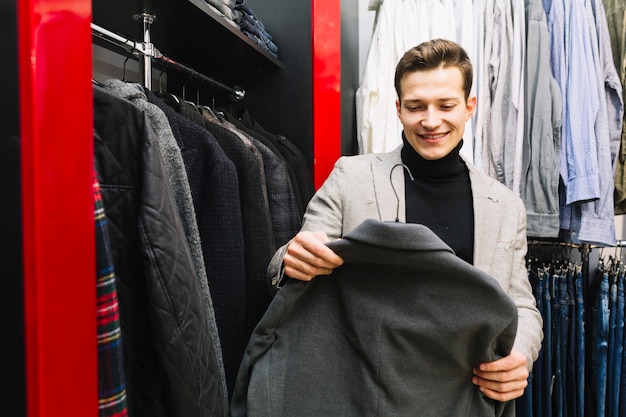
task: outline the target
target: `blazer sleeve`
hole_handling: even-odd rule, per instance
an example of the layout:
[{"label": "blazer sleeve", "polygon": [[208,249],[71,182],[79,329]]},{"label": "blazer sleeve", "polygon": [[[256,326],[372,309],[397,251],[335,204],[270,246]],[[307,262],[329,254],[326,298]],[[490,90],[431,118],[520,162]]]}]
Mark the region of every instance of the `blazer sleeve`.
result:
[{"label": "blazer sleeve", "polygon": [[518,310],[518,326],[514,349],[526,355],[528,371],[532,370],[533,364],[538,357],[543,337],[543,320],[536,306],[536,300],[532,290],[525,261],[527,250],[526,226],[527,220],[525,207],[519,200],[518,205],[517,234],[514,244],[514,262],[508,295],[514,300]]},{"label": "blazer sleeve", "polygon": [[[342,156],[336,163],[328,178],[311,199],[304,215],[301,231],[324,231],[331,241],[342,236],[343,212],[346,182],[348,182],[346,165],[348,158]],[[282,261],[285,254],[289,241],[275,252],[269,264],[267,272],[267,278],[272,288],[276,291],[285,281]]]}]

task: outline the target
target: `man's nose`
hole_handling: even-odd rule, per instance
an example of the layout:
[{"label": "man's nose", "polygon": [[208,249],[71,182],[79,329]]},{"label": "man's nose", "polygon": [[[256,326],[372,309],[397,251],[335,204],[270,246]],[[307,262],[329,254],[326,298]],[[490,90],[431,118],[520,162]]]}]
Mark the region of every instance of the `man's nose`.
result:
[{"label": "man's nose", "polygon": [[422,121],[422,125],[426,128],[430,129],[438,127],[441,122],[441,118],[437,110],[433,108],[428,108],[425,113]]}]

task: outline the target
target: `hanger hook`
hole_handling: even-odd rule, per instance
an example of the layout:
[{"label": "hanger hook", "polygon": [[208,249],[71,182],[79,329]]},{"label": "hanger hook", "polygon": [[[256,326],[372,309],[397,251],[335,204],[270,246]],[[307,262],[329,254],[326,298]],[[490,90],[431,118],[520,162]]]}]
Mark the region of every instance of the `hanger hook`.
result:
[{"label": "hanger hook", "polygon": [[200,84],[197,89],[196,96],[196,103],[199,107],[200,104],[199,95],[201,87],[204,82],[204,78],[200,78],[201,81]]},{"label": "hanger hook", "polygon": [[126,82],[126,66],[129,59],[131,55],[130,51],[129,54],[128,54],[123,62],[123,68],[122,81]]},{"label": "hanger hook", "polygon": [[186,85],[194,78],[194,74],[192,72],[191,75],[183,85],[182,88],[182,99],[185,100],[186,100]]}]

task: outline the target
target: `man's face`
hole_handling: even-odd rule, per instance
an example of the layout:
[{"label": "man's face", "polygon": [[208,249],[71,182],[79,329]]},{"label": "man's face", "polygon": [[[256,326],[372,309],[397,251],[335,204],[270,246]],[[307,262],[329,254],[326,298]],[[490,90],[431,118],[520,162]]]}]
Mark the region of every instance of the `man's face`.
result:
[{"label": "man's face", "polygon": [[442,158],[458,145],[464,134],[465,124],[471,117],[475,108],[476,98],[472,96],[465,102],[461,71],[455,67],[448,67],[410,73],[403,77],[400,84],[402,96],[396,103],[397,111],[400,120],[407,140],[419,155],[428,160],[434,160]]}]

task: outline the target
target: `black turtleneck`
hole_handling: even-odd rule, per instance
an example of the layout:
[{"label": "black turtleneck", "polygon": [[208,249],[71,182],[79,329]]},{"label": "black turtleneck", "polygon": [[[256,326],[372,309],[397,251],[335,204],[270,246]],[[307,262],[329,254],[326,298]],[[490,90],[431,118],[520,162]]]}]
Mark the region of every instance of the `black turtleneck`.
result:
[{"label": "black turtleneck", "polygon": [[405,183],[406,219],[407,223],[418,223],[427,226],[455,251],[456,255],[471,264],[473,263],[474,219],[472,193],[468,169],[459,154],[463,141],[446,156],[437,160],[427,160],[420,156],[406,140],[403,134],[403,141],[404,145],[401,151],[401,159],[411,172],[413,181],[405,170]]}]

